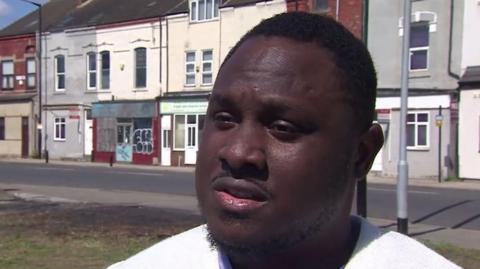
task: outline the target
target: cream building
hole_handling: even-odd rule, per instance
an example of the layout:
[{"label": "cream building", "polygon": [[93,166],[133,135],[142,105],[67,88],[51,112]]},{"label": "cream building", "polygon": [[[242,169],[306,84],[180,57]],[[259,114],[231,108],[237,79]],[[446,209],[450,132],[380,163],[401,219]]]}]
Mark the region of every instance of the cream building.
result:
[{"label": "cream building", "polygon": [[211,90],[221,63],[235,43],[250,29],[264,19],[286,11],[286,4],[284,0],[262,1],[227,1],[224,5],[218,6],[218,0],[208,1],[188,0],[166,17],[167,45],[167,78],[165,90],[160,98],[161,130],[161,165],[193,165],[196,161],[196,154],[207,107],[207,96]]}]

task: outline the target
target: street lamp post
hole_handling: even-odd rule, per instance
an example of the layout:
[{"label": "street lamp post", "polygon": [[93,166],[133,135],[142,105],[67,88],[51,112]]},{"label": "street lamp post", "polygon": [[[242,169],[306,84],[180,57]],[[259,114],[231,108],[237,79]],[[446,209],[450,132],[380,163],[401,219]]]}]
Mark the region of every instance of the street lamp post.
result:
[{"label": "street lamp post", "polygon": [[37,52],[37,74],[38,80],[37,78],[38,96],[38,114],[37,119],[38,123],[37,130],[37,147],[38,153],[40,158],[42,158],[42,5],[38,3],[28,0],[19,0],[21,1],[36,6],[38,9],[38,29]]}]

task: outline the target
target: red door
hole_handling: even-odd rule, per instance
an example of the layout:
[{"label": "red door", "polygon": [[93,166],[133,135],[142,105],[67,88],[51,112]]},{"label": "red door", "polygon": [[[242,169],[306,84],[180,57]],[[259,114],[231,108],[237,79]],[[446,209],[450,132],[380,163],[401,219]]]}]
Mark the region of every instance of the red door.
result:
[{"label": "red door", "polygon": [[22,157],[24,158],[28,158],[29,152],[29,134],[28,117],[22,117]]}]

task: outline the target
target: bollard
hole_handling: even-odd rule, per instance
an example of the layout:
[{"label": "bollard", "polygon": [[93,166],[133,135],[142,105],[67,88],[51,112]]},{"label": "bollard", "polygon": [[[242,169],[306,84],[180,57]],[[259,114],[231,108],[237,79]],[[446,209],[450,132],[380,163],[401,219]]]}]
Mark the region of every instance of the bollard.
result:
[{"label": "bollard", "polygon": [[113,167],[113,163],[114,159],[113,153],[110,157],[110,167]]},{"label": "bollard", "polygon": [[90,157],[92,163],[93,162],[95,161],[94,153],[94,150],[92,150],[91,153],[91,159]]},{"label": "bollard", "polygon": [[48,163],[49,163],[49,155],[48,150],[45,150],[45,162]]},{"label": "bollard", "polygon": [[367,216],[367,179],[365,176],[364,178],[358,181],[357,184],[357,193],[356,197],[357,213],[360,216],[366,218]]}]

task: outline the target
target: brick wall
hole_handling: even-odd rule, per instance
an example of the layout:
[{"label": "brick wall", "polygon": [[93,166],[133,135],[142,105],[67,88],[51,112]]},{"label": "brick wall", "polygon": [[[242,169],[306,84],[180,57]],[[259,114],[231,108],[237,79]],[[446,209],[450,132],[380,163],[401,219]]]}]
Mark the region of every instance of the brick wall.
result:
[{"label": "brick wall", "polygon": [[[36,40],[34,35],[29,35],[27,36],[16,37],[8,38],[0,38],[0,62],[6,60],[13,60],[14,64],[14,91],[35,91],[36,88],[27,89],[26,72],[26,59],[31,57],[35,59],[35,48]],[[17,80],[17,76],[25,76],[25,80]],[[6,91],[2,90],[0,83],[0,94],[11,91]],[[0,64],[0,78],[2,73],[1,66]],[[38,71],[38,65],[37,68]]]},{"label": "brick wall", "polygon": [[[315,13],[326,14],[335,18],[354,34],[356,37],[361,38],[362,37],[363,25],[363,1],[359,0],[328,0],[328,10],[316,10],[314,4],[315,0],[287,0],[287,12],[300,11],[311,12]],[[338,8],[338,14],[337,11],[337,2],[339,3]]]}]

